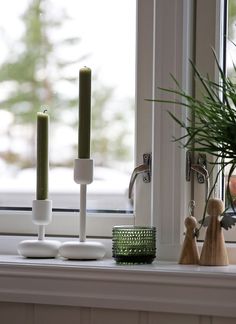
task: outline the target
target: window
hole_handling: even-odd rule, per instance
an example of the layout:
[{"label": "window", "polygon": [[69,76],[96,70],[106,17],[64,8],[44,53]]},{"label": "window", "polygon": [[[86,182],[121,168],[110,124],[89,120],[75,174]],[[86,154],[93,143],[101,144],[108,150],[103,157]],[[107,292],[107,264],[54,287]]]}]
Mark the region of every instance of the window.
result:
[{"label": "window", "polygon": [[[65,1],[24,0],[19,7],[10,1],[1,11],[2,43],[0,75],[3,95],[0,99],[1,133],[3,140],[0,145],[0,171],[1,175],[0,190],[0,203],[3,221],[2,232],[14,232],[27,233],[32,232],[32,226],[26,224],[29,220],[29,214],[21,225],[14,226],[19,218],[24,219],[23,211],[4,211],[5,207],[26,209],[30,208],[35,195],[35,132],[36,112],[46,107],[51,117],[50,178],[50,197],[53,201],[53,208],[67,210],[68,216],[56,211],[54,220],[58,225],[52,224],[48,229],[50,233],[65,234],[75,234],[73,219],[69,229],[60,229],[60,219],[76,217],[74,210],[78,207],[79,186],[73,182],[73,159],[77,157],[78,81],[79,68],[86,64],[93,70],[92,97],[93,114],[92,121],[92,157],[95,162],[94,182],[88,188],[88,208],[94,215],[89,218],[93,228],[96,217],[101,222],[110,215],[109,230],[96,230],[96,235],[110,235],[111,224],[130,222],[133,218],[132,206],[128,198],[127,190],[134,160],[134,103],[135,81],[135,30],[136,8],[135,0],[130,0],[127,5],[119,1]],[[4,220],[6,213],[13,221]]]},{"label": "window", "polygon": [[[150,184],[143,184],[140,176],[136,182],[136,197],[134,203],[134,218],[125,214],[121,215],[101,214],[97,217],[88,216],[88,235],[109,236],[113,224],[129,222],[143,225],[152,224],[157,227],[157,251],[159,259],[177,259],[181,246],[184,228],[183,221],[187,214],[187,206],[193,192],[201,198],[202,187],[196,183],[193,186],[185,181],[185,152],[171,141],[172,136],[180,136],[180,130],[167,114],[168,107],[163,106],[145,101],[145,99],[156,97],[159,86],[169,88],[173,86],[170,76],[171,72],[179,81],[183,87],[192,90],[192,77],[188,59],[193,58],[202,71],[208,71],[212,68],[210,72],[215,73],[213,59],[210,46],[218,48],[220,31],[219,17],[221,1],[208,1],[200,0],[196,1],[182,0],[178,1],[166,0],[142,0],[137,2],[137,23],[136,30],[137,36],[136,53],[136,105],[135,126],[136,130],[135,143],[135,165],[141,164],[144,153],[152,152],[152,180]],[[58,234],[58,227],[63,229],[63,234],[77,235],[76,223],[77,217],[74,213],[67,214],[55,213],[52,224],[48,226],[47,233]],[[15,222],[20,233],[32,232],[30,212],[22,222],[17,221],[21,215],[15,213],[8,216],[6,211],[1,214],[0,223],[2,232],[9,232],[9,228],[6,224],[6,215],[11,220],[11,224]],[[178,117],[186,118],[185,110],[178,107],[172,107]]]}]

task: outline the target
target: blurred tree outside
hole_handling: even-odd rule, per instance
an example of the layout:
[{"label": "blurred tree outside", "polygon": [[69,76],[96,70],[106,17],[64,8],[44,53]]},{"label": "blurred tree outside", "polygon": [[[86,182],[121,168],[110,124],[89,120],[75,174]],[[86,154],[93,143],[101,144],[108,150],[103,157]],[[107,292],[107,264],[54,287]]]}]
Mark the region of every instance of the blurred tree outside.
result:
[{"label": "blurred tree outside", "polygon": [[[227,63],[227,74],[232,80],[236,77],[233,66],[231,68],[232,63],[236,64],[235,58],[234,55],[231,55],[231,51],[235,51],[236,47],[236,45],[232,43],[236,43],[236,1],[234,0],[229,0],[228,3],[228,35],[224,37],[227,37],[227,50],[229,53],[227,60],[229,60]],[[228,62],[231,61],[233,62]]]},{"label": "blurred tree outside", "polygon": [[[80,53],[79,47],[81,38],[77,37],[58,39],[58,35],[66,22],[70,19],[64,10],[58,15],[53,15],[53,5],[47,0],[31,0],[27,8],[21,18],[24,25],[24,31],[21,37],[9,50],[8,55],[0,66],[0,83],[5,92],[4,97],[0,99],[0,109],[10,112],[14,118],[8,131],[9,141],[14,136],[24,133],[27,148],[29,152],[23,154],[15,151],[14,145],[10,145],[6,151],[0,152],[0,158],[4,159],[8,164],[12,163],[21,168],[32,167],[34,163],[35,141],[35,130],[36,114],[38,110],[48,109],[51,119],[51,125],[58,127],[66,120],[66,124],[71,127],[74,132],[74,144],[70,144],[72,154],[63,161],[61,152],[58,152],[58,160],[54,159],[52,166],[70,166],[76,156],[78,101],[78,93],[68,91],[64,89],[78,89],[79,62],[83,59],[67,53]],[[110,109],[110,101],[113,95],[113,89],[103,86],[95,75],[92,86],[93,91],[92,100],[92,151],[96,157],[95,163],[102,165],[107,165],[115,159],[122,160],[129,160],[132,155],[127,139],[130,135],[129,123],[131,114],[133,110],[133,104],[127,100],[118,110]],[[70,118],[65,119],[65,111],[71,111]],[[66,47],[65,57],[61,54]]]},{"label": "blurred tree outside", "polygon": [[230,40],[234,40],[235,38],[235,29],[236,11],[236,1],[234,0],[229,0],[228,3],[228,37]]}]

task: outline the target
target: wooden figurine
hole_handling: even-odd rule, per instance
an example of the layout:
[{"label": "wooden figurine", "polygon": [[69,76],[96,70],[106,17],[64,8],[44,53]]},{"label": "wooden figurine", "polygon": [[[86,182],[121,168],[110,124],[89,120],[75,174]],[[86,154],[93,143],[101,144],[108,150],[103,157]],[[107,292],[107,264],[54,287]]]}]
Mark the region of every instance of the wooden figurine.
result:
[{"label": "wooden figurine", "polygon": [[193,204],[189,206],[190,214],[185,220],[186,231],[181,253],[179,260],[179,264],[199,264],[199,255],[197,246],[196,241],[195,231],[197,227],[197,222],[196,218],[191,215],[195,203],[192,200],[189,204]]},{"label": "wooden figurine", "polygon": [[224,266],[229,264],[228,258],[227,251],[225,244],[223,233],[219,217],[223,213],[224,209],[223,202],[219,199],[209,199],[207,207],[207,211],[210,217],[209,220],[209,224],[207,228],[205,238],[202,249],[200,259],[200,265],[211,266]]}]

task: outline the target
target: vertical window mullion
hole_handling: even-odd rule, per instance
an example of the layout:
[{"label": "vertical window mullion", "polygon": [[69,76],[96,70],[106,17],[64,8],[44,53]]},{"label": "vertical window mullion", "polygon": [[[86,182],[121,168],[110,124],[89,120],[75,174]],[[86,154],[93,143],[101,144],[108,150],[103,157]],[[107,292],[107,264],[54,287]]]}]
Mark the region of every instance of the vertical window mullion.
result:
[{"label": "vertical window mullion", "polygon": [[[173,137],[179,138],[181,135],[181,130],[171,118],[168,114],[169,109],[175,114],[178,119],[186,120],[186,110],[178,106],[156,103],[153,109],[153,171],[152,194],[152,209],[153,221],[157,228],[157,249],[158,257],[163,260],[178,259],[179,253],[183,237],[183,220],[186,216],[190,190],[185,179],[185,151],[172,141]],[[184,0],[180,1],[162,0],[156,0],[154,64],[154,88],[157,97],[164,99],[178,99],[165,94],[157,89],[159,87],[174,89],[174,83],[171,77],[171,73],[177,79],[181,87],[188,89],[191,84],[191,78],[188,59],[189,60],[192,54],[193,38],[192,32],[193,28],[193,2]]]},{"label": "vertical window mullion", "polygon": [[[151,126],[152,122],[152,110],[149,103],[145,99],[152,97],[153,79],[152,81],[153,67],[153,24],[154,4],[154,0],[142,0],[137,2],[137,24],[136,67],[136,137],[136,157],[135,162],[137,166],[143,163],[143,153],[151,153],[152,147],[151,141],[152,135],[152,130]],[[141,225],[150,225],[151,215],[151,183],[143,183],[141,176],[136,179],[134,208],[135,214],[135,223]]]}]

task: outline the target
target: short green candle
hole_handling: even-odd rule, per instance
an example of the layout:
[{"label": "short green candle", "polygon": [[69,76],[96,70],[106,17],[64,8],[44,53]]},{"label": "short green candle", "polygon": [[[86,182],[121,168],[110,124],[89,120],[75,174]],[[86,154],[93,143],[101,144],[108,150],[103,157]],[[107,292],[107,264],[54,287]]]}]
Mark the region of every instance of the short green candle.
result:
[{"label": "short green candle", "polygon": [[91,117],[91,69],[87,67],[82,67],[79,72],[79,133],[78,158],[90,158],[90,139]]},{"label": "short green candle", "polygon": [[48,199],[48,171],[49,167],[48,150],[48,145],[49,139],[48,141],[49,123],[49,115],[45,112],[38,112],[37,115],[37,163],[36,167],[37,173],[36,199],[41,200]]}]

